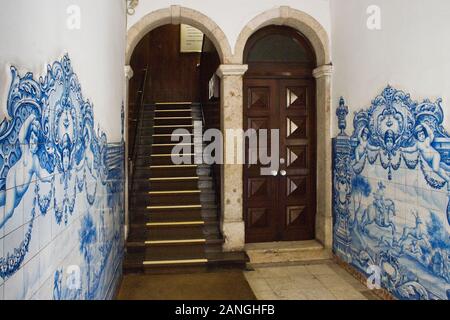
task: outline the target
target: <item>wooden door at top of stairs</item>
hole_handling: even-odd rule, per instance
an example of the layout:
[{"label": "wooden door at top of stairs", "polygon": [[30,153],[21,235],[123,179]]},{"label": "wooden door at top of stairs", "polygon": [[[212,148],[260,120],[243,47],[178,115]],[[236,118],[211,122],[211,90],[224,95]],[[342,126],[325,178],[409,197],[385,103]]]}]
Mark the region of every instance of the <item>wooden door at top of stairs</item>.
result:
[{"label": "wooden door at top of stairs", "polygon": [[[315,167],[316,163],[315,96],[315,84],[313,79],[244,79],[244,129],[252,128],[256,130],[267,129],[279,129],[279,169],[275,175],[261,175],[261,163],[244,166],[244,209],[247,243],[258,242],[308,240],[314,238],[314,230],[316,191],[315,183],[316,176]],[[252,146],[246,140],[246,159],[248,159]],[[267,142],[270,150],[270,141]]]}]

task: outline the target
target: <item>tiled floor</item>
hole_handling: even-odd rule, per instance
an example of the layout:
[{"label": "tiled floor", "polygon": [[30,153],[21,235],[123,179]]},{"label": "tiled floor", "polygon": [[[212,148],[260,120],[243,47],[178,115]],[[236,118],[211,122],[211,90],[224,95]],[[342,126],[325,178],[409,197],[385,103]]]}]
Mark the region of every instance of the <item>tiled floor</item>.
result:
[{"label": "tiled floor", "polygon": [[254,270],[245,272],[245,275],[252,289],[259,300],[371,300],[377,298],[371,291],[334,262],[326,260],[322,262],[306,263],[297,265],[289,264],[279,265],[261,265],[253,266]]}]

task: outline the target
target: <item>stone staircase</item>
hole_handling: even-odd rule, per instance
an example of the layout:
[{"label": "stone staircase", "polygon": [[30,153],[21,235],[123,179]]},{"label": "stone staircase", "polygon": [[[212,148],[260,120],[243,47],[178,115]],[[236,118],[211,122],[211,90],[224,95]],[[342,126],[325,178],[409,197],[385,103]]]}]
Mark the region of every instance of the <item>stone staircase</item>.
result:
[{"label": "stone staircase", "polygon": [[[185,103],[172,103],[169,104],[144,105],[137,137],[136,154],[130,192],[130,230],[126,245],[126,255],[123,268],[125,273],[135,272],[158,273],[204,271],[214,267],[234,267],[243,268],[248,260],[245,252],[226,253],[221,250],[224,240],[220,231],[217,202],[210,165],[194,165],[193,121],[202,121],[200,105]],[[171,141],[171,133],[177,129],[185,129],[190,133],[182,133],[191,136],[192,164],[174,165],[171,159],[171,153],[175,143]]]}]

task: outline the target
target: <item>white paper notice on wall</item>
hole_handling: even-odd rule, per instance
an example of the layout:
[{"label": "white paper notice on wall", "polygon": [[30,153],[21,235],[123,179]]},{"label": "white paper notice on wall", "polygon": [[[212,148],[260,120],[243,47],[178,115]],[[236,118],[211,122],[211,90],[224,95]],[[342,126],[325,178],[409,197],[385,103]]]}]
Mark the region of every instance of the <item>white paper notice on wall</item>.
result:
[{"label": "white paper notice on wall", "polygon": [[219,78],[215,73],[211,78],[209,82],[209,98],[210,100],[214,98],[219,98]]},{"label": "white paper notice on wall", "polygon": [[201,52],[203,43],[203,33],[199,30],[191,26],[185,24],[181,24],[180,29],[181,27],[180,38],[180,52],[182,53]]}]

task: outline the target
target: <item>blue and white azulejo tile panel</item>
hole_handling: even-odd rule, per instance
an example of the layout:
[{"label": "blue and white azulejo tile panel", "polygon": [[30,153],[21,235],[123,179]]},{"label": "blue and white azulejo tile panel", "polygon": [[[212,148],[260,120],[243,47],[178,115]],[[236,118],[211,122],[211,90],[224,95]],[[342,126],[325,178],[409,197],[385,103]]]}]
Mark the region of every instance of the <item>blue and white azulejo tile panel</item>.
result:
[{"label": "blue and white azulejo tile panel", "polygon": [[[106,136],[95,124],[92,104],[83,98],[81,86],[72,67],[70,57],[66,55],[61,59],[48,66],[46,74],[37,80],[31,72],[21,76],[16,67],[10,67],[11,79],[6,108],[7,116],[0,125],[0,299],[102,299],[110,297],[120,273],[123,252],[124,192],[124,142],[108,143]],[[122,131],[123,135],[123,110],[122,106]]]},{"label": "blue and white azulejo tile panel", "polygon": [[373,281],[377,281],[399,299],[450,299],[450,136],[443,126],[444,117],[441,98],[434,102],[427,100],[420,102],[413,101],[408,94],[389,86],[373,100],[370,107],[355,113],[352,118],[353,130],[351,134],[347,134],[348,107],[342,97],[336,112],[340,133],[333,140],[333,184],[334,252]]}]

